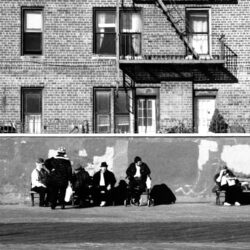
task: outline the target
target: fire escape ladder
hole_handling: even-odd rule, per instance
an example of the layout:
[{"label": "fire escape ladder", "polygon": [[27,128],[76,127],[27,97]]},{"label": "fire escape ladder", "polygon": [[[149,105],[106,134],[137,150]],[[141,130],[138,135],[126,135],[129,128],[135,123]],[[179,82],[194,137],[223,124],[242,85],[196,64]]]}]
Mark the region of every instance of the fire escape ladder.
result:
[{"label": "fire escape ladder", "polygon": [[[177,6],[174,4],[174,0],[171,8],[167,8],[165,4],[164,4],[162,0],[155,0],[155,2],[156,6],[160,8],[163,12],[167,19],[171,24],[180,38],[183,42],[187,50],[192,54],[194,59],[199,59],[199,55],[196,53],[194,49],[189,42],[186,35],[185,31],[182,31],[179,25],[181,21],[182,22],[185,21],[182,16],[181,16]],[[175,17],[178,16],[178,18]],[[175,15],[174,13],[175,11]]]}]

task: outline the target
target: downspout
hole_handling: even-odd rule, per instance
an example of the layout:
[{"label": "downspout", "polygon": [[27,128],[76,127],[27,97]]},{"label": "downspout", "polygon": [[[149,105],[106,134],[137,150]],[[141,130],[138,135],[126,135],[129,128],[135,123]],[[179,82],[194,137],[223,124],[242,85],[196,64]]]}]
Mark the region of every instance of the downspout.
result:
[{"label": "downspout", "polygon": [[116,84],[115,94],[118,95],[118,91],[120,79],[120,71],[119,66],[120,50],[119,38],[120,36],[120,28],[119,30],[120,24],[120,17],[119,4],[119,0],[117,0],[116,3],[116,75]]}]

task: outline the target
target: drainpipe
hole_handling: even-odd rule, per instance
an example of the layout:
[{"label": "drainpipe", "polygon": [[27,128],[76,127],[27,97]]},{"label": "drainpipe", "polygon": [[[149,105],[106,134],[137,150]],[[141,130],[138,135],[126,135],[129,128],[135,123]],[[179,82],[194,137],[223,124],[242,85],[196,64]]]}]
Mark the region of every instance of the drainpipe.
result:
[{"label": "drainpipe", "polygon": [[117,0],[116,3],[116,74],[117,72],[116,81],[116,87],[115,94],[118,95],[118,90],[120,79],[120,73],[119,64],[120,52],[119,48],[120,46],[119,42],[120,30],[119,28],[120,24],[120,17],[119,4],[119,0]]}]

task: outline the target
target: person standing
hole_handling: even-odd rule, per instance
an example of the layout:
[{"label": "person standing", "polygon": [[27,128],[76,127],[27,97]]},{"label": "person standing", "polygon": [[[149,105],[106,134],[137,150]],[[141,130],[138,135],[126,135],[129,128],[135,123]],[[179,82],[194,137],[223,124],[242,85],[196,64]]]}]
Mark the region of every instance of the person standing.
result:
[{"label": "person standing", "polygon": [[36,166],[34,170],[32,171],[31,176],[31,190],[36,192],[39,193],[39,205],[40,207],[47,206],[48,204],[48,192],[47,183],[49,171],[44,167],[44,161],[42,158],[38,158],[36,161]]},{"label": "person standing", "polygon": [[71,163],[69,159],[66,154],[66,150],[64,147],[60,147],[57,151],[57,155],[54,157],[50,158],[45,161],[45,165],[48,169],[50,172],[49,187],[50,195],[51,209],[55,209],[55,208],[57,204],[57,200],[59,200],[59,204],[60,204],[62,209],[66,208],[65,207],[65,202],[64,200],[66,191],[68,184],[72,182],[72,170]]},{"label": "person standing", "polygon": [[107,204],[111,203],[112,199],[112,194],[113,188],[116,182],[116,180],[115,176],[112,172],[107,169],[108,167],[107,163],[106,162],[102,162],[100,168],[100,170],[94,174],[93,178],[93,182],[95,190],[96,196],[96,202],[100,203],[101,208]]}]

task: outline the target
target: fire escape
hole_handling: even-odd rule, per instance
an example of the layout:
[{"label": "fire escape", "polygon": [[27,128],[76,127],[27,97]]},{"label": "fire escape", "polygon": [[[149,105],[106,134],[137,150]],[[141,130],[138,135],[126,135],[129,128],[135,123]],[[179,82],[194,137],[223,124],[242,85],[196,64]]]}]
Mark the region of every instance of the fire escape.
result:
[{"label": "fire escape", "polygon": [[208,58],[202,58],[195,50],[192,46],[188,38],[187,29],[183,30],[180,24],[186,23],[186,21],[181,14],[178,4],[195,4],[237,4],[237,0],[184,0],[186,1],[176,0],[134,0],[133,4],[153,4],[161,10],[163,14],[171,25],[178,36],[183,43],[186,49],[186,55],[147,55],[143,54],[139,56],[132,55],[126,56],[120,55],[119,62],[119,66],[125,75],[124,78],[123,84],[125,88],[133,87],[135,83],[159,83],[162,81],[191,81],[195,83],[233,83],[237,82],[237,55],[225,42],[223,34],[218,40],[220,44],[220,55],[213,55]]}]

